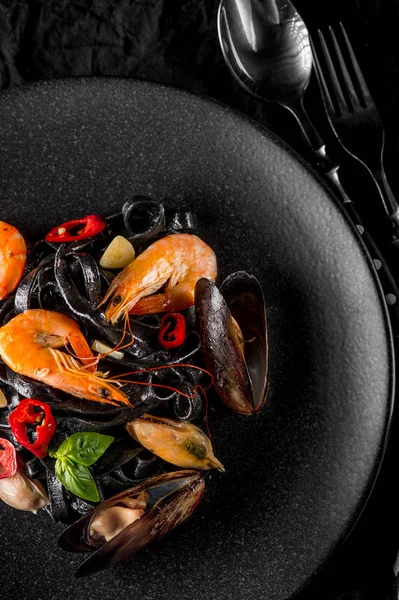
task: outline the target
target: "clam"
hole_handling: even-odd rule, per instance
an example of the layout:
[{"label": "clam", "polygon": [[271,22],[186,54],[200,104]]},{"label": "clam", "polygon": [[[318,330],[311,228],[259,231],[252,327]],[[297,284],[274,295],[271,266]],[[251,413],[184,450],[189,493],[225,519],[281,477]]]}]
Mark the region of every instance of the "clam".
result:
[{"label": "clam", "polygon": [[204,482],[199,472],[188,470],[182,470],[177,472],[166,473],[144,481],[133,487],[120,493],[101,503],[93,510],[67,528],[60,536],[59,543],[64,550],[79,552],[93,550],[92,554],[82,563],[75,574],[77,576],[85,576],[128,559],[146,547],[150,542],[161,538],[192,515],[204,492]]},{"label": "clam", "polygon": [[228,276],[222,284],[219,290],[215,284],[203,278],[197,282],[195,292],[195,301],[206,368],[210,371],[214,379],[213,384],[218,395],[227,406],[239,414],[248,415],[259,412],[265,403],[268,387],[268,349],[266,307],[262,290],[257,278],[243,271],[239,271]]}]

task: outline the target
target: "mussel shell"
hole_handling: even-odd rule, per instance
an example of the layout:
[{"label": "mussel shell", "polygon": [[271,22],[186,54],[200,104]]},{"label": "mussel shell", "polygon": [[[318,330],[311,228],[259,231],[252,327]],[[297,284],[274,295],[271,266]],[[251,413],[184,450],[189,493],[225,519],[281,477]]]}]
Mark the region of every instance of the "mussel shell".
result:
[{"label": "mussel shell", "polygon": [[[214,377],[214,386],[222,401],[230,408],[240,414],[253,414],[261,409],[265,401],[267,389],[268,351],[266,313],[263,292],[257,279],[243,270],[229,276],[222,284],[223,295],[214,283],[204,278],[200,279],[196,284],[195,297],[196,308],[199,320],[199,327],[206,367]],[[242,332],[237,331],[237,322]],[[241,334],[244,341],[240,340]]]},{"label": "mussel shell", "polygon": [[[82,563],[75,574],[77,576],[84,576],[103,569],[128,559],[146,547],[151,541],[158,540],[185,520],[191,515],[197,506],[203,494],[205,485],[200,473],[190,470],[183,470],[175,472],[163,474],[144,481],[135,486],[116,495],[100,504],[92,511],[74,523],[63,532],[59,539],[59,545],[65,550],[79,552],[93,550],[93,545],[89,544],[88,532],[89,526],[93,518],[98,512],[116,505],[127,498],[137,496],[140,492],[147,491],[152,496],[151,505],[143,516],[129,525],[113,538],[93,551],[87,560]],[[154,494],[157,500],[154,503]]]},{"label": "mussel shell", "polygon": [[220,290],[233,317],[239,325],[244,338],[247,342],[243,345],[246,364],[252,384],[254,408],[256,413],[263,405],[266,398],[268,387],[268,337],[266,307],[263,291],[257,278],[244,271],[239,271],[229,275],[220,286]]}]

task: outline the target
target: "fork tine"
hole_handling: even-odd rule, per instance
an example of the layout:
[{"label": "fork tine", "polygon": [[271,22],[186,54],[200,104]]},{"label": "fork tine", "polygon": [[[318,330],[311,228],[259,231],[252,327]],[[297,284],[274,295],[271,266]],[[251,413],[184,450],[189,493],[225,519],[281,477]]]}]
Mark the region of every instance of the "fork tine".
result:
[{"label": "fork tine", "polygon": [[348,106],[349,109],[356,110],[357,107],[359,107],[360,102],[353,84],[352,78],[346,66],[344,58],[336,37],[333,29],[330,25],[329,30],[330,34],[335,53],[337,57],[342,76],[345,84],[348,97],[351,106]]},{"label": "fork tine", "polygon": [[349,39],[345,30],[344,25],[340,22],[340,27],[343,39],[344,39],[347,51],[349,56],[351,60],[352,67],[357,80],[358,86],[364,101],[364,105],[371,101],[371,95],[368,87],[364,78],[358,62]]},{"label": "fork tine", "polygon": [[[325,105],[327,112],[332,114],[336,111],[324,76],[314,44],[312,39],[310,38],[312,53],[316,76],[319,84],[319,88],[321,92],[322,98]],[[319,36],[321,33],[319,30]]]},{"label": "fork tine", "polygon": [[[318,32],[319,38],[327,70],[338,107],[339,110],[342,114],[347,108],[347,104],[346,100],[343,95],[340,83],[332,60],[329,50],[322,32],[319,29]],[[333,113],[337,112],[334,108]],[[322,72],[321,67],[319,72]],[[320,68],[320,62],[319,65]]]}]

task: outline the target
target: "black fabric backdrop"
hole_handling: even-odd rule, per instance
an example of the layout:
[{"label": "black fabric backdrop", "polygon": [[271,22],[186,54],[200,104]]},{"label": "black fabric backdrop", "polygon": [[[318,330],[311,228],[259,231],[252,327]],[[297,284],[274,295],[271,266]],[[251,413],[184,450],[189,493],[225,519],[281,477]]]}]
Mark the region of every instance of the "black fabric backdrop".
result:
[{"label": "black fabric backdrop", "polygon": [[[231,78],[224,64],[218,44],[216,26],[217,0],[97,0],[90,2],[81,0],[5,1],[0,1],[0,89],[42,79],[76,76],[106,75],[148,79],[180,87],[215,98],[251,116],[277,133],[307,158],[307,152],[290,117],[280,108],[262,103],[245,94]],[[371,499],[353,532],[322,572],[300,596],[301,600],[321,599],[360,600],[396,598],[392,567],[399,544],[398,493],[395,487],[397,476],[398,426],[395,414],[391,438],[385,461]],[[342,20],[345,24],[386,127],[387,135],[385,161],[388,177],[395,192],[399,195],[399,176],[397,166],[399,151],[399,125],[397,116],[399,107],[399,51],[397,41],[399,22],[399,3],[395,0],[338,0],[327,2],[312,0],[297,0],[296,4],[311,31]],[[378,240],[383,240],[386,225],[379,209],[379,200],[365,172],[342,154],[329,133],[314,81],[306,94],[306,107],[329,141],[330,154],[342,162],[342,179],[360,208],[367,225]]]}]

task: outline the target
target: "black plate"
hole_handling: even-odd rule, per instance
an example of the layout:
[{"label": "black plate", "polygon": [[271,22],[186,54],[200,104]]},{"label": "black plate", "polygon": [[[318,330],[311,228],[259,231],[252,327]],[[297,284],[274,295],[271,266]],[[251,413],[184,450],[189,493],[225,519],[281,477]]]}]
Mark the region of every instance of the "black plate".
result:
[{"label": "black plate", "polygon": [[196,209],[202,237],[217,250],[221,278],[233,270],[246,269],[260,278],[267,298],[270,334],[270,394],[267,406],[259,417],[239,417],[221,409],[211,426],[216,453],[227,468],[225,476],[211,480],[209,497],[193,518],[168,538],[126,564],[86,580],[73,581],[72,573],[83,557],[58,550],[57,537],[62,527],[54,525],[45,513],[35,516],[0,506],[2,538],[1,578],[2,594],[17,584],[20,597],[143,599],[187,598],[280,600],[292,596],[306,584],[352,527],[368,496],[382,457],[392,406],[393,367],[391,337],[382,295],[369,259],[359,237],[321,183],[285,144],[247,119],[214,102],[173,89],[142,82],[112,79],[73,80],[45,83],[0,94],[0,168],[1,218],[17,225],[27,234],[40,234],[61,221],[95,211],[110,213],[132,194],[143,193]]}]

